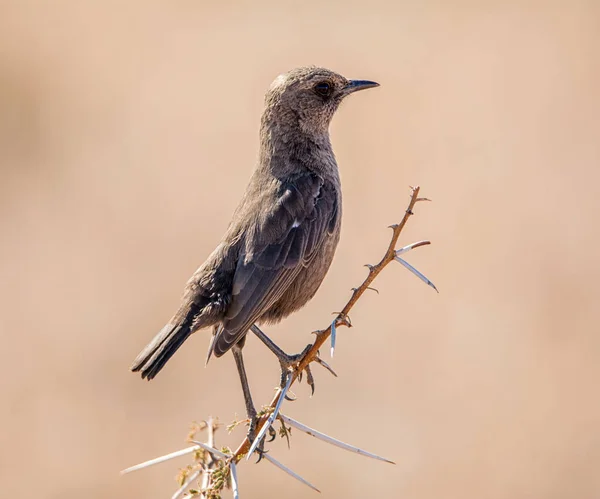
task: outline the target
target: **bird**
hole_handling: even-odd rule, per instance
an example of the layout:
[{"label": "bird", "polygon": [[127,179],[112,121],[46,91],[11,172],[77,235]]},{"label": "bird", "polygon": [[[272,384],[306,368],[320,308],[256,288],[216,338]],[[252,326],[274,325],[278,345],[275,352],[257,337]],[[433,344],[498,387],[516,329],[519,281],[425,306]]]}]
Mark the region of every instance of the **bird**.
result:
[{"label": "bird", "polygon": [[148,380],[153,379],[192,333],[212,326],[213,333],[208,356],[221,357],[231,349],[242,386],[249,424],[249,438],[254,439],[257,417],[247,378],[242,352],[248,332],[253,331],[279,359],[283,374],[297,357],[286,354],[262,332],[258,325],[277,323],[302,307],[315,295],[330,267],[340,238],[342,211],[342,198],[340,177],[329,134],[329,125],[341,102],[354,92],[379,86],[376,82],[368,80],[350,80],[329,69],[311,66],[296,68],[277,77],[266,92],[264,109],[261,120],[259,157],[244,194],[220,243],[187,282],[178,310],[135,359],[130,369]]}]

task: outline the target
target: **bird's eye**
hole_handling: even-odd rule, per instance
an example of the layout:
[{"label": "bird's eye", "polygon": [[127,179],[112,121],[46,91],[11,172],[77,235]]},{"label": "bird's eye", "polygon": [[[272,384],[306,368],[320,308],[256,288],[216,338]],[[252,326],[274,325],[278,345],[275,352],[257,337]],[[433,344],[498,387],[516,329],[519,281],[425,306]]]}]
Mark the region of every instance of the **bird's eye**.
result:
[{"label": "bird's eye", "polygon": [[328,97],[332,94],[333,89],[332,85],[328,82],[324,81],[326,82],[321,82],[317,83],[314,87],[314,91],[319,95],[322,97]]}]

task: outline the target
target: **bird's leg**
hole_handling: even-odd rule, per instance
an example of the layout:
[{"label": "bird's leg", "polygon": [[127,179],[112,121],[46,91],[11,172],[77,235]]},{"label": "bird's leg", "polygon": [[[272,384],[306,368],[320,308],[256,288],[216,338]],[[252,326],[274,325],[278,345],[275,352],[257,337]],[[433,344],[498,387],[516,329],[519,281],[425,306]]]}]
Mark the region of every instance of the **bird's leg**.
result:
[{"label": "bird's leg", "polygon": [[[278,359],[281,367],[281,378],[280,385],[282,389],[285,386],[290,368],[297,369],[298,364],[310,349],[312,345],[308,345],[300,354],[290,355],[286,353],[279,347],[254,323],[251,327],[252,332],[265,344]],[[307,381],[311,387],[312,393],[314,393],[314,382],[309,365],[305,369],[307,373]],[[300,378],[302,373],[298,373],[298,377]]]},{"label": "bird's leg", "polygon": [[[258,421],[257,412],[253,402],[245,369],[242,352],[242,346],[237,344],[232,347],[232,351],[236,364],[242,387],[246,409],[247,415],[250,421],[250,424],[248,432],[248,437],[251,443],[253,442],[256,436],[256,426]],[[258,462],[261,458],[264,451],[264,437],[257,449],[259,456]],[[270,431],[271,441],[275,438]]]},{"label": "bird's leg", "polygon": [[242,387],[245,403],[247,415],[250,420],[255,421],[257,413],[253,402],[248,382],[242,354],[242,347],[236,344],[232,348],[233,355],[235,360]]}]

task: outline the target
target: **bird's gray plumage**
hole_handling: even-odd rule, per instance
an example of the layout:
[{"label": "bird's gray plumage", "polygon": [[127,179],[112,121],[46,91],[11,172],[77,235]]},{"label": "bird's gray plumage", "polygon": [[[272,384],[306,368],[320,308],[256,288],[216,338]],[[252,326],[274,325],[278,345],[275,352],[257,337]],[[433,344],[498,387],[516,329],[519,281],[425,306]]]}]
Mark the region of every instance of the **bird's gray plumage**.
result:
[{"label": "bird's gray plumage", "polygon": [[329,124],[341,100],[352,91],[377,85],[371,82],[353,82],[324,68],[299,68],[275,79],[266,95],[264,112],[261,123],[259,160],[245,193],[221,242],[187,283],[180,308],[169,322],[137,357],[131,368],[149,379],[153,378],[190,334],[201,328],[218,325],[212,346],[217,358],[242,341],[253,323],[276,322],[303,306],[314,296],[329,268],[340,236],[341,218],[341,192],[339,174],[328,131]]}]

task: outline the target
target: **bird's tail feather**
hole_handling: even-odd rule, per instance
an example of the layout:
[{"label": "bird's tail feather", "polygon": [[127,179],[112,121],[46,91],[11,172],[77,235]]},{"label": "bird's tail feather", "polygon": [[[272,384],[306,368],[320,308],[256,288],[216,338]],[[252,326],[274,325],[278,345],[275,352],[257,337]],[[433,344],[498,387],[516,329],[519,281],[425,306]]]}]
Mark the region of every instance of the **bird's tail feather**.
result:
[{"label": "bird's tail feather", "polygon": [[136,358],[130,368],[134,372],[141,371],[142,378],[146,378],[149,380],[155,377],[177,350],[193,332],[192,328],[194,320],[198,313],[198,309],[192,306],[185,316],[176,324],[170,323],[164,326],[154,338],[140,353]]}]

